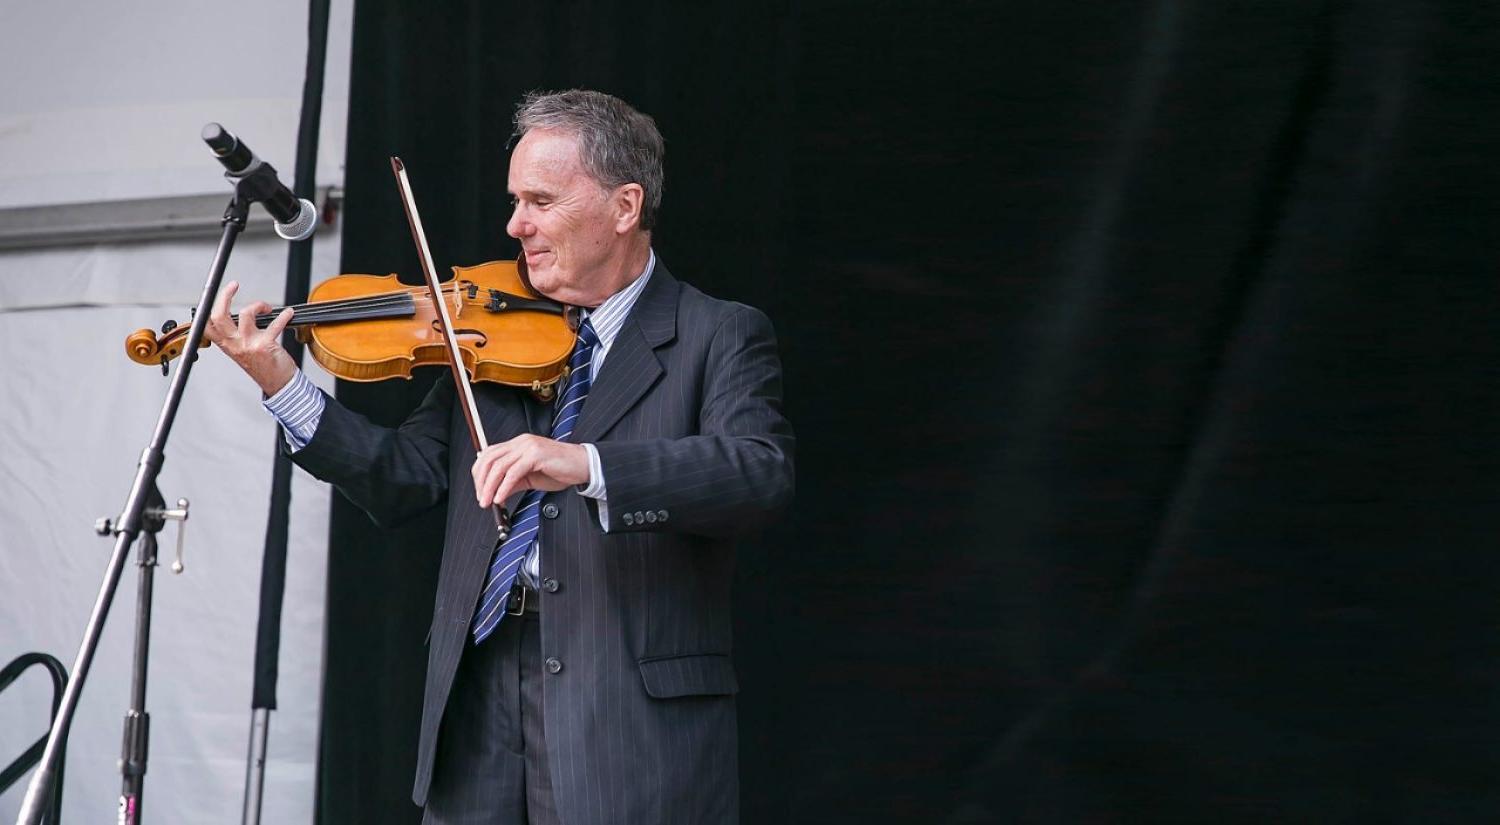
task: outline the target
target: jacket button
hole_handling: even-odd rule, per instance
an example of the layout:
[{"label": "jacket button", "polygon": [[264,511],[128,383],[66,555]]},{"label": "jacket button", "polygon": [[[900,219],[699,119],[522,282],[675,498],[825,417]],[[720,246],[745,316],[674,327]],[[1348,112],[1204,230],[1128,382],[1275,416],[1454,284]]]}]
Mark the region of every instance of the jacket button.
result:
[{"label": "jacket button", "polygon": [[634,514],[634,520],[636,524],[645,524],[645,517],[644,513],[640,511],[636,511]]},{"label": "jacket button", "polygon": [[551,593],[556,593],[560,588],[558,581],[554,578],[543,578],[542,586],[545,591]]},{"label": "jacket button", "polygon": [[631,513],[623,513],[622,518],[623,522],[628,526],[632,526],[635,522],[634,517]]},{"label": "jacket button", "polygon": [[558,507],[553,503],[550,502],[543,505],[541,509],[543,516],[549,519],[553,519],[557,518],[559,511]]},{"label": "jacket button", "polygon": [[658,512],[658,520],[661,522],[666,522],[668,519],[668,510],[663,509]]},{"label": "jacket button", "polygon": [[647,511],[645,515],[646,515],[646,521],[649,523],[656,523],[659,517],[657,511]]},{"label": "jacket button", "polygon": [[547,658],[545,663],[547,669],[550,674],[558,674],[562,669],[562,664],[560,660],[554,657]]}]

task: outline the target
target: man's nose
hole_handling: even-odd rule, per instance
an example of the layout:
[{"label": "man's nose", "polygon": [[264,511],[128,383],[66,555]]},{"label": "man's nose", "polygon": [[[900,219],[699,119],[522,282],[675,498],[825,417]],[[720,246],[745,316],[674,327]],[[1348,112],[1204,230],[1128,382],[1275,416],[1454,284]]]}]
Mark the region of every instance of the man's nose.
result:
[{"label": "man's nose", "polygon": [[506,226],[506,231],[509,236],[519,239],[532,233],[532,228],[530,224],[521,217],[521,208],[514,208]]}]

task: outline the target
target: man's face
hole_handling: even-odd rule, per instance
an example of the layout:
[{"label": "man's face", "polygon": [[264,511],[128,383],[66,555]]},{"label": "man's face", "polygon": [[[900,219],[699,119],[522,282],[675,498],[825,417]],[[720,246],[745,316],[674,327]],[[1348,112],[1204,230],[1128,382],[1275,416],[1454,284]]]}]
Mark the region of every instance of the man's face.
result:
[{"label": "man's face", "polygon": [[515,207],[506,228],[508,234],[520,240],[531,283],[542,294],[565,303],[592,307],[608,296],[598,294],[608,281],[607,265],[619,239],[610,194],[583,170],[576,137],[562,131],[532,129],[520,140],[512,154],[507,185]]}]

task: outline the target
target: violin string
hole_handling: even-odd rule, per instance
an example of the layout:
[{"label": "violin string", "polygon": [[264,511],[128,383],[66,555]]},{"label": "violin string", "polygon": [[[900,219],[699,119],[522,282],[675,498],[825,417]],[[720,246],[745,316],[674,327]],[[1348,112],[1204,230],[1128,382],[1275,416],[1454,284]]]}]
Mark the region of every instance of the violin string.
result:
[{"label": "violin string", "polygon": [[[391,316],[400,315],[409,315],[415,313],[415,303],[409,297],[405,299],[397,298],[367,299],[338,302],[331,305],[314,306],[300,310],[294,318],[293,323],[315,323],[372,317],[372,313]],[[266,319],[267,323],[277,315],[273,313],[269,313],[256,320]]]},{"label": "violin string", "polygon": [[[291,305],[295,315],[292,325],[299,325],[396,316],[410,314],[415,311],[415,300],[418,293],[426,294],[426,287],[412,286],[402,290],[370,296],[322,301]],[[286,307],[278,307],[255,317],[258,328],[265,328]],[[454,290],[463,288],[445,284],[442,290],[444,295],[452,295]],[[233,314],[230,319],[238,323],[238,314]]]},{"label": "violin string", "polygon": [[[296,315],[292,324],[324,323],[340,320],[352,320],[375,317],[368,314],[368,310],[392,310],[392,314],[407,314],[415,309],[415,294],[426,290],[422,287],[412,287],[407,290],[349,299],[337,299],[295,305],[291,305]],[[256,317],[258,327],[265,328],[285,307],[279,307]],[[452,295],[452,288],[444,287],[445,295]],[[233,319],[238,320],[237,314]]]},{"label": "violin string", "polygon": [[[291,305],[295,315],[292,325],[297,325],[409,315],[414,313],[416,296],[427,293],[426,286],[411,286],[404,289],[375,295],[344,299],[335,299]],[[266,328],[285,307],[275,307],[271,311],[256,316],[257,328]],[[186,334],[190,327],[184,323],[165,335],[164,340]],[[444,295],[452,295],[456,286],[444,285],[442,291]],[[232,312],[229,319],[237,324],[241,314]]]},{"label": "violin string", "polygon": [[[301,312],[316,312],[326,308],[331,310],[346,309],[359,309],[364,307],[398,305],[403,307],[412,305],[418,294],[427,295],[425,287],[415,286],[399,291],[350,299],[337,299],[328,301],[294,305],[293,310]],[[443,291],[444,295],[452,295],[453,287],[444,287]],[[275,312],[269,313],[270,317],[275,317]]]},{"label": "violin string", "polygon": [[[346,310],[356,310],[373,307],[398,306],[413,306],[413,295],[405,292],[396,292],[350,299],[336,299],[328,301],[306,303],[292,306],[295,312],[302,315],[334,314]],[[274,318],[282,308],[278,308],[260,317],[269,317]]]}]

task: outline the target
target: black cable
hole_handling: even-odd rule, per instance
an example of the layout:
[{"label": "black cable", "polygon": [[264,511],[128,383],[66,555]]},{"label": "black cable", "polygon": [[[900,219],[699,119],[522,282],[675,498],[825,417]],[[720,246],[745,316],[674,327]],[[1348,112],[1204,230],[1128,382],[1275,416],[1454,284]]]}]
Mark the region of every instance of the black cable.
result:
[{"label": "black cable", "polygon": [[[280,623],[285,583],[292,465],[281,447],[283,436],[278,427],[272,488],[263,557],[252,705],[254,709],[275,709],[280,637]],[[297,197],[315,200],[316,170],[328,33],[329,0],[311,0],[309,10],[307,59],[298,137],[293,189]],[[290,244],[283,305],[293,305],[305,302],[309,291],[312,243],[311,239]],[[282,343],[297,364],[301,364],[303,347],[289,328],[284,334]]]}]

